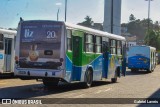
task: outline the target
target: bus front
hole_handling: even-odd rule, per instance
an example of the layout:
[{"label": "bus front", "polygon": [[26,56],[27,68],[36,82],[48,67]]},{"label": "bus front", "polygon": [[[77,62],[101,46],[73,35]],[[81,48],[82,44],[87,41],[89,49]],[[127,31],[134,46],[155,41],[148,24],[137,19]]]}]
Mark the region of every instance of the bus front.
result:
[{"label": "bus front", "polygon": [[64,58],[64,52],[65,47],[64,42],[64,24],[63,22],[51,21],[42,21],[39,20],[35,21],[22,21],[19,23],[18,32],[16,40],[15,65],[15,73],[14,71],[15,76],[17,76],[22,79],[28,79],[37,78],[35,79],[44,78],[63,78],[65,73],[64,69],[64,63],[65,65]]}]

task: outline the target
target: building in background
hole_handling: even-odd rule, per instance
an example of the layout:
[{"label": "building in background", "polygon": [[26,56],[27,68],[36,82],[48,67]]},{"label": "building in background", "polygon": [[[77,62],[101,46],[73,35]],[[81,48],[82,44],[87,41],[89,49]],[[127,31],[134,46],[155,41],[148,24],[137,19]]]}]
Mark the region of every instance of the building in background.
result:
[{"label": "building in background", "polygon": [[104,31],[115,34],[120,35],[121,35],[121,0],[104,0],[104,6],[105,4],[104,9],[104,20],[103,27]]},{"label": "building in background", "polygon": [[93,28],[94,29],[95,29],[103,31],[103,24],[101,23],[94,23]]}]

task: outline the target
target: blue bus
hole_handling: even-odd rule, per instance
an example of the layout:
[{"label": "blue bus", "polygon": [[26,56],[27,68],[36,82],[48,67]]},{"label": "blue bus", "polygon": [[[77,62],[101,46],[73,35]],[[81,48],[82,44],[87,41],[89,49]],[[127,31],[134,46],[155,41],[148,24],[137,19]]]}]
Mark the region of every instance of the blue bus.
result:
[{"label": "blue bus", "polygon": [[141,45],[143,46],[133,46],[129,48],[128,57],[128,68],[131,69],[132,72],[140,70],[145,70],[149,72],[155,71],[154,70],[156,66],[156,48],[149,46]]},{"label": "blue bus", "polygon": [[84,82],[86,87],[91,87],[92,81],[101,80],[111,79],[112,82],[116,82],[118,77],[123,74],[124,76],[126,71],[125,60],[126,62],[125,55],[125,45],[126,41],[124,37],[93,29],[77,25],[72,24],[65,22],[46,20],[32,20],[30,21],[20,21],[18,28],[18,32],[16,40],[15,66],[15,70],[14,74],[22,79],[28,79],[33,78],[38,79],[42,79],[44,85],[49,86],[58,85],[59,81],[71,83],[76,82]]}]

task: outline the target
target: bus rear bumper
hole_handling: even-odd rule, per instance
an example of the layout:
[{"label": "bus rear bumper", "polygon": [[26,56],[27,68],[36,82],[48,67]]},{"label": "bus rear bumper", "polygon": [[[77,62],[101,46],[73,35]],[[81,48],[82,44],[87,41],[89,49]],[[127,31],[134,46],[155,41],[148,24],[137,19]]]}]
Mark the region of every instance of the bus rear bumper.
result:
[{"label": "bus rear bumper", "polygon": [[64,76],[64,70],[55,70],[41,69],[35,69],[37,70],[31,69],[27,69],[19,68],[15,68],[14,76],[15,74],[15,76],[20,78],[21,77],[29,78],[32,79],[47,78],[63,78]]},{"label": "bus rear bumper", "polygon": [[131,65],[133,66],[128,66],[129,69],[139,69],[146,70],[150,68],[147,66],[139,65],[141,66],[137,66]]}]

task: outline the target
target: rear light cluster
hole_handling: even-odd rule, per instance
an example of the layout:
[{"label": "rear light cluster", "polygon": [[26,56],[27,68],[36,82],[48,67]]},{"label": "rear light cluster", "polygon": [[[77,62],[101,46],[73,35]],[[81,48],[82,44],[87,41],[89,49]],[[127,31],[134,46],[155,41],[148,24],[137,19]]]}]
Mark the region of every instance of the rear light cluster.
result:
[{"label": "rear light cluster", "polygon": [[15,63],[18,64],[19,60],[18,56],[15,56]]}]

